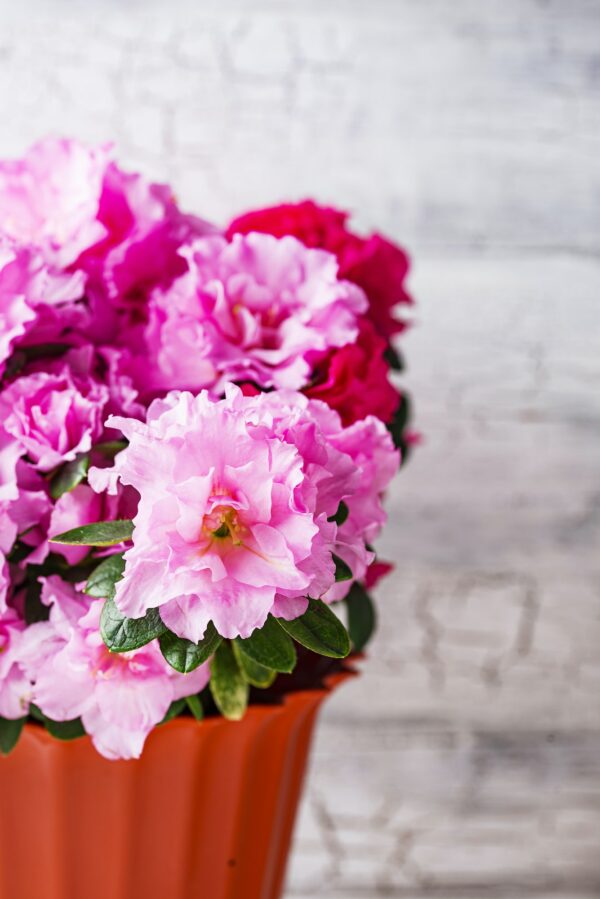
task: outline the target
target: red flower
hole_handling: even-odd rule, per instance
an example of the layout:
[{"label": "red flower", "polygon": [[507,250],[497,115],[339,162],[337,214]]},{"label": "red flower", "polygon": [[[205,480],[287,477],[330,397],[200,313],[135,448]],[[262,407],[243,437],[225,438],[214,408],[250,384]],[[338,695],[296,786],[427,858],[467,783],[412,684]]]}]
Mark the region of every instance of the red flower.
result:
[{"label": "red flower", "polygon": [[367,295],[370,305],[367,315],[379,333],[387,339],[405,328],[406,324],[393,316],[394,307],[399,303],[412,303],[412,299],[403,285],[409,268],[409,259],[403,250],[378,234],[363,238],[349,231],[346,226],[348,214],[332,208],[319,206],[310,200],[296,204],[286,204],[249,212],[233,220],[226,231],[229,238],[235,233],[262,232],[279,237],[292,234],[308,247],[324,249],[336,255],[340,266],[340,276],[359,285]]},{"label": "red flower", "polygon": [[400,401],[400,396],[388,379],[388,366],[383,355],[387,344],[377,333],[369,321],[362,319],[356,343],[347,345],[330,353],[326,359],[318,368],[318,382],[303,391],[311,398],[322,400],[339,413],[345,426],[372,414],[386,422],[390,421]]},{"label": "red flower", "polygon": [[368,567],[364,581],[366,589],[372,589],[381,579],[385,577],[394,570],[394,565],[390,563],[376,560]]}]

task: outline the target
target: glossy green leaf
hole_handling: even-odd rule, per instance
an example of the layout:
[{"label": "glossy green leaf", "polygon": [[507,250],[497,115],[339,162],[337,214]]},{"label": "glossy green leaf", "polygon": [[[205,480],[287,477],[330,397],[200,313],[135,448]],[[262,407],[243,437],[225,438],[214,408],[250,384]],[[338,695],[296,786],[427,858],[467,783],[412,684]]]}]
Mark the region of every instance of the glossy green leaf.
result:
[{"label": "glossy green leaf", "polygon": [[376,625],[376,612],[370,596],[362,585],[355,582],[345,600],[348,611],[348,630],[353,647],[358,652],[362,651],[373,635]]},{"label": "glossy green leaf", "polygon": [[112,652],[119,653],[131,651],[138,649],[165,633],[166,627],[162,621],[157,609],[150,609],[143,618],[133,619],[125,617],[115,604],[113,599],[107,599],[102,610],[100,622],[100,631],[105,644]]},{"label": "glossy green leaf", "polygon": [[406,440],[406,432],[410,423],[411,413],[411,406],[409,398],[405,395],[402,395],[397,409],[392,420],[387,426],[388,430],[392,437],[395,447],[400,450],[402,464],[406,461],[410,448]]},{"label": "glossy green leaf", "polygon": [[201,664],[207,661],[214,653],[222,642],[222,638],[216,630],[213,624],[209,622],[203,639],[197,643],[181,638],[165,628],[165,632],[160,637],[159,643],[162,654],[168,663],[179,673],[185,674],[194,670]]},{"label": "glossy green leaf", "polygon": [[293,643],[273,616],[269,615],[263,627],[255,630],[247,639],[236,638],[236,643],[240,652],[247,656],[253,661],[267,668],[278,672],[289,673],[294,669],[296,662],[296,652]]},{"label": "glossy green leaf", "polygon": [[93,597],[99,598],[114,599],[115,593],[115,585],[122,577],[125,566],[125,562],[122,553],[118,553],[103,559],[90,575],[83,592]]},{"label": "glossy green leaf", "polygon": [[239,667],[230,642],[226,641],[221,643],[211,661],[211,678],[209,684],[211,693],[217,707],[223,716],[231,720],[239,720],[244,716],[248,703],[249,687]]},{"label": "glossy green leaf", "polygon": [[264,689],[269,687],[274,681],[277,676],[277,672],[267,667],[256,662],[240,650],[239,644],[234,640],[232,646],[240,669],[246,681],[250,684],[258,688]]},{"label": "glossy green leaf", "polygon": [[203,720],[204,715],[202,703],[198,695],[192,695],[187,697],[186,697],[185,701],[193,716],[197,721]]},{"label": "glossy green leaf", "polygon": [[335,564],[335,581],[338,582],[352,580],[353,574],[348,564],[337,555],[332,553],[332,558]]},{"label": "glossy green leaf", "polygon": [[164,724],[176,717],[183,711],[186,706],[186,700],[182,698],[172,702],[160,724]]},{"label": "glossy green leaf", "polygon": [[53,499],[58,499],[64,494],[72,490],[86,478],[90,463],[90,456],[88,452],[76,455],[75,459],[63,465],[50,481],[50,494]]},{"label": "glossy green leaf", "polygon": [[93,546],[109,546],[118,544],[131,539],[133,532],[133,520],[116,520],[114,521],[100,522],[81,526],[50,538],[50,542],[66,545]]},{"label": "glossy green leaf", "polygon": [[398,350],[394,347],[392,343],[389,343],[384,352],[384,358],[392,370],[400,372],[404,370],[404,362]]},{"label": "glossy green leaf", "polygon": [[50,719],[45,717],[44,723],[46,728],[51,735],[57,739],[64,741],[69,741],[85,735],[85,729],[80,718],[73,719],[61,722]]},{"label": "glossy green leaf", "polygon": [[26,719],[25,717],[17,719],[8,719],[0,716],[0,754],[4,755],[8,755],[16,745],[18,741]]},{"label": "glossy green leaf", "polygon": [[307,611],[301,616],[291,621],[278,619],[280,626],[299,643],[315,653],[333,658],[343,658],[347,656],[350,650],[350,643],[348,634],[343,624],[325,603],[320,600],[310,599]]},{"label": "glossy green leaf", "polygon": [[91,451],[100,453],[105,456],[109,457],[113,457],[128,446],[128,442],[124,440],[114,440],[96,444]]},{"label": "glossy green leaf", "polygon": [[347,520],[349,512],[348,506],[344,501],[340,501],[337,511],[335,515],[328,518],[328,522],[335,522],[339,527]]}]

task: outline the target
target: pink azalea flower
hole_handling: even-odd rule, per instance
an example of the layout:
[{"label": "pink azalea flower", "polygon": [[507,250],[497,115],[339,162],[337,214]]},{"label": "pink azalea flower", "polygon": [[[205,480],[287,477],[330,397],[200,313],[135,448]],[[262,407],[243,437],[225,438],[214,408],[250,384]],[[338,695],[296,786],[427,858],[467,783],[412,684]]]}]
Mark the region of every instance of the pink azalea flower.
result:
[{"label": "pink azalea flower", "polygon": [[49,621],[29,626],[19,655],[33,684],[32,699],[45,715],[59,722],[80,717],[99,752],[109,759],[140,757],[147,734],[162,720],[174,700],[199,692],[206,685],[209,676],[207,664],[188,675],[180,675],[166,663],[155,643],[129,653],[113,654],[105,647],[99,631],[99,622],[103,600],[91,600],[57,577],[52,576],[44,580],[41,599],[51,607]]},{"label": "pink azalea flower", "polygon": [[395,317],[395,307],[399,304],[411,304],[412,300],[405,283],[409,268],[409,258],[403,250],[377,233],[364,237],[355,234],[347,227],[348,213],[333,208],[320,206],[310,200],[247,212],[233,220],[226,231],[230,238],[237,234],[258,231],[278,236],[293,235],[309,247],[320,248],[335,254],[340,265],[340,276],[360,286],[368,297],[369,307],[367,314],[379,333],[386,338],[405,329],[406,324]]},{"label": "pink azalea flower", "polygon": [[83,295],[84,279],[82,274],[63,275],[50,270],[31,248],[19,247],[0,237],[0,375],[13,349],[23,343],[41,342],[59,338],[62,328],[73,323],[78,314],[72,303]]},{"label": "pink azalea flower", "polygon": [[18,494],[17,479],[17,463],[22,453],[20,446],[16,443],[11,434],[6,431],[0,423],[0,506],[4,502],[17,498]]},{"label": "pink azalea flower", "polygon": [[[337,448],[350,456],[361,474],[357,489],[345,499],[349,512],[347,519],[338,530],[337,554],[350,566],[356,580],[364,580],[369,567],[374,560],[374,554],[362,548],[374,542],[387,518],[382,501],[384,492],[397,471],[399,462],[399,452],[395,450],[390,436],[382,422],[372,415],[331,436],[332,441]],[[343,598],[351,587],[348,582],[336,583],[324,598],[330,602]]]},{"label": "pink azalea flower", "polygon": [[46,260],[62,268],[70,266],[82,252],[102,239],[107,231],[97,218],[98,206],[104,175],[109,159],[108,147],[91,150],[74,141],[47,139],[32,146],[21,160],[0,161],[0,225],[3,232],[17,241],[37,246],[43,253]]},{"label": "pink azalea flower", "polygon": [[9,514],[9,504],[0,502],[0,616],[7,611],[7,596],[10,585],[10,575],[7,557],[12,548],[17,535],[17,525],[12,519]]},{"label": "pink azalea flower", "polygon": [[[175,633],[194,641],[201,639],[210,620],[224,637],[246,636],[263,625],[269,612],[292,619],[306,610],[307,596],[324,596],[334,584],[335,567],[331,555],[339,545],[338,527],[333,520],[341,501],[370,488],[360,482],[368,467],[356,463],[360,453],[349,437],[350,452],[336,446],[344,432],[338,415],[326,406],[288,390],[248,397],[230,384],[224,400],[214,402],[205,391],[198,396],[175,392],[151,405],[146,424],[121,418],[109,419],[109,425],[120,428],[131,443],[116,457],[114,469],[91,470],[90,482],[96,490],[115,490],[118,480],[135,488],[141,494],[132,547],[126,553],[125,577],[117,584],[116,604],[129,617],[141,617],[149,608],[160,607],[163,620]],[[345,532],[342,544],[357,556],[362,574],[374,556],[365,548],[359,513],[355,528]],[[372,429],[383,442],[385,433],[389,458],[396,467],[398,457],[381,422],[369,418],[361,425],[367,437]],[[381,488],[385,474],[368,480],[374,490]],[[372,439],[361,452],[367,456]]]},{"label": "pink azalea flower", "polygon": [[0,395],[0,417],[3,421],[4,428],[20,448],[21,454],[26,454],[40,471],[49,471],[66,461],[73,460],[78,453],[88,451],[102,433],[103,410],[109,400],[109,391],[107,387],[88,377],[77,375],[67,363],[62,363],[51,371],[39,371],[17,378]]},{"label": "pink azalea flower", "polygon": [[25,627],[24,623],[12,609],[0,609],[0,717],[11,719],[17,719],[25,716],[28,712],[31,690],[31,684],[23,669],[20,659],[21,643]]},{"label": "pink azalea flower", "polygon": [[200,219],[181,212],[169,187],[149,182],[140,175],[123,172],[114,162],[106,168],[97,214],[105,230],[105,238],[81,257],[77,262],[88,274],[94,317],[95,332],[91,333],[92,339],[108,341],[118,328],[120,342],[134,345],[138,337],[138,325],[146,323],[148,299],[153,289],[164,289],[187,270],[187,262],[178,250],[191,239],[215,232],[214,227]]},{"label": "pink azalea flower", "polygon": [[[234,411],[226,401],[215,403],[204,392],[195,398],[190,394],[178,394],[168,402],[157,401],[150,409],[147,424],[119,418],[108,419],[110,425],[121,429],[131,444],[117,456],[115,468],[122,483],[135,487],[141,493],[133,547],[126,553],[126,573],[117,586],[116,604],[130,617],[141,617],[148,608],[160,606],[164,622],[180,635],[198,642],[210,620],[225,637],[246,636],[264,623],[279,589],[302,595],[311,589],[311,575],[299,567],[309,557],[318,528],[311,511],[301,500],[302,458],[296,449],[273,436],[256,438],[248,430],[245,413]],[[98,470],[90,472],[91,485],[97,489],[109,484],[110,473]]]},{"label": "pink azalea flower", "polygon": [[[263,387],[302,387],[310,380],[313,360],[321,357],[328,349],[352,342],[358,333],[357,316],[366,309],[367,299],[355,285],[339,280],[335,258],[328,253],[307,249],[294,238],[276,239],[268,235],[236,236],[230,244],[221,237],[203,238],[181,252],[189,263],[189,271],[176,281],[170,290],[153,294],[146,336],[148,352],[154,363],[147,383],[151,390],[210,387],[218,395],[230,381],[252,381]],[[144,379],[148,379],[148,366],[145,358],[142,363]]]},{"label": "pink azalea flower", "polygon": [[48,553],[47,534],[52,502],[48,494],[48,486],[46,480],[31,466],[21,459],[16,466],[17,473],[18,497],[9,504],[9,517],[15,525],[20,540],[27,546],[32,548],[27,557],[27,563],[39,564],[43,562]]}]

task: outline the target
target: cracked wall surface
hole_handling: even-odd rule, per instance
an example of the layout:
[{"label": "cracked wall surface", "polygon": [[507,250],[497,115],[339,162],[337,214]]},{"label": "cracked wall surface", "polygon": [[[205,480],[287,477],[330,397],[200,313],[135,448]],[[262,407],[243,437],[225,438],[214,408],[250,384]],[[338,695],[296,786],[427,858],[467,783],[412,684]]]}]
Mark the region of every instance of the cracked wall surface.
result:
[{"label": "cracked wall surface", "polygon": [[413,393],[423,442],[389,496],[390,525],[379,543],[380,554],[397,562],[396,573],[379,589],[380,629],[361,676],[339,690],[323,713],[297,831],[287,897],[370,899],[380,896],[456,899],[588,899],[600,895],[600,275],[600,4],[595,0],[457,0],[300,0],[126,2],[69,0],[0,0],[0,153],[11,156],[45,133],[68,134],[92,141],[115,140],[122,162],[173,183],[183,205],[219,222],[245,207],[309,195],[353,209],[361,226],[386,231],[410,247],[415,261],[410,287],[419,301],[403,347],[410,366],[402,381]]}]

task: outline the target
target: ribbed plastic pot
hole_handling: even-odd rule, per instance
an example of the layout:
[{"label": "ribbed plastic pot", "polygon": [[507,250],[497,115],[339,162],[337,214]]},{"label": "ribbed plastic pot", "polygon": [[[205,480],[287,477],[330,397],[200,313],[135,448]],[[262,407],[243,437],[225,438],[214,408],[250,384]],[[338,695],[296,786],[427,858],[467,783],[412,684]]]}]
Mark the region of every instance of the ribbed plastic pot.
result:
[{"label": "ribbed plastic pot", "polygon": [[316,713],[326,695],[350,674],[345,672],[328,677],[325,689],[289,693],[281,705],[251,706],[240,723],[214,717],[199,723],[190,718],[178,718],[152,731],[140,760],[111,762],[98,755],[87,736],[71,742],[58,742],[39,726],[27,725],[14,752],[0,760],[0,899],[278,899],[281,893],[298,800],[300,796]]}]

